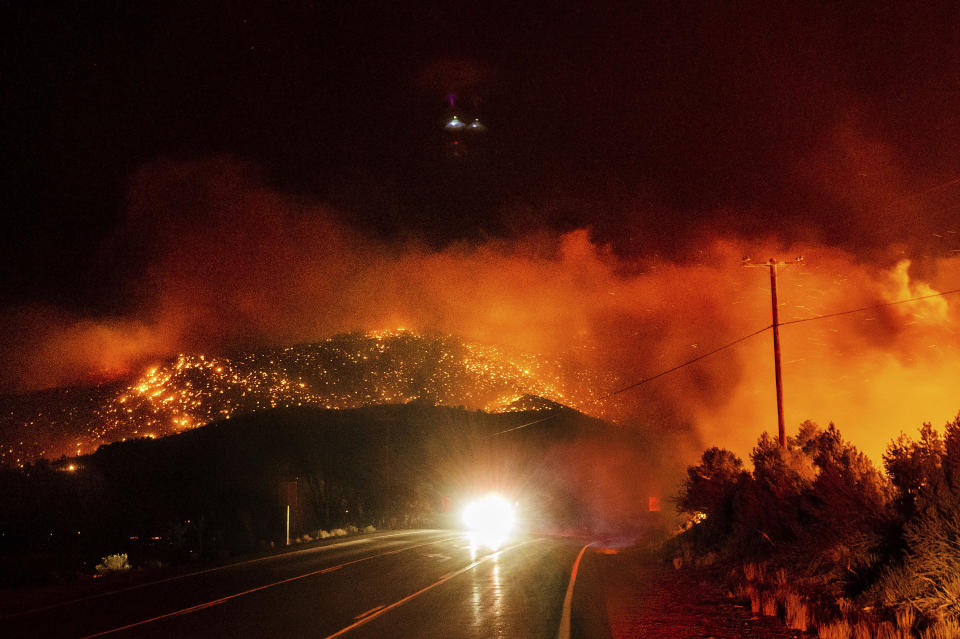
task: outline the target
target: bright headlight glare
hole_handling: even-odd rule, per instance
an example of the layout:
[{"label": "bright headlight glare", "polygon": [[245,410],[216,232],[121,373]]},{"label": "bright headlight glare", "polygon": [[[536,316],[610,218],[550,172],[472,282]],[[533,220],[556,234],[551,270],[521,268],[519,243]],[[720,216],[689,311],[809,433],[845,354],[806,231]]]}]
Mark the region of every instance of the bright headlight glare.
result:
[{"label": "bright headlight glare", "polygon": [[504,497],[497,495],[489,495],[468,503],[463,512],[463,523],[470,530],[480,532],[493,532],[503,534],[507,533],[515,526],[516,516],[514,508]]}]

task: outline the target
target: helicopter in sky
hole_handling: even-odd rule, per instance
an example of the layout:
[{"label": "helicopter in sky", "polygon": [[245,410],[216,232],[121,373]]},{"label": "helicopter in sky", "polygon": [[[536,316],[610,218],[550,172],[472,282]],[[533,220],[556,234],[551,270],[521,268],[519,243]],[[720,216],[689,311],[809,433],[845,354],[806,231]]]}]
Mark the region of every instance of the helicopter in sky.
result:
[{"label": "helicopter in sky", "polygon": [[465,158],[478,150],[480,136],[487,131],[487,127],[481,122],[479,115],[479,101],[474,99],[472,109],[464,109],[459,106],[457,96],[451,93],[445,96],[447,107],[443,128],[445,134],[447,151],[450,156],[456,158]]}]

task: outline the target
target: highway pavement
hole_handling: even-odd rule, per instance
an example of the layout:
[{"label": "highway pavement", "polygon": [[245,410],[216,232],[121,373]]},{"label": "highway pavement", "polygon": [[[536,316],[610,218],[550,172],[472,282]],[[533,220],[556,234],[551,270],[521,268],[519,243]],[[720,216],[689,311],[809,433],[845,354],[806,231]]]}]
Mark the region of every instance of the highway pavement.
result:
[{"label": "highway pavement", "polygon": [[[585,541],[532,535],[514,536],[495,549],[476,543],[464,532],[429,530],[366,535],[179,575],[1,616],[2,636],[68,638],[107,637],[219,637],[242,638],[302,637],[333,638],[413,637],[474,638],[507,637],[564,639],[590,636],[591,619],[577,619],[601,606],[591,600],[587,587],[572,587],[577,567],[590,561]],[[580,573],[591,574],[586,565]]]}]

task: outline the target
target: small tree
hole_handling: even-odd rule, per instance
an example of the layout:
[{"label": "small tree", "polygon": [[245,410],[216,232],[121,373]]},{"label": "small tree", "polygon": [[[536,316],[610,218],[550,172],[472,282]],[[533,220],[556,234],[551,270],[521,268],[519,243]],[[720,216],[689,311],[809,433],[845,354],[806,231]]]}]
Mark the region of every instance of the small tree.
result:
[{"label": "small tree", "polygon": [[733,498],[740,483],[750,477],[744,470],[742,460],[728,450],[714,447],[704,452],[700,464],[689,467],[677,501],[677,509],[690,515],[694,520],[703,522],[699,528],[702,537],[700,541],[709,546],[716,546],[729,532],[732,521],[732,508]]},{"label": "small tree", "polygon": [[908,519],[914,515],[917,500],[924,486],[928,486],[941,474],[940,469],[945,450],[945,444],[939,433],[928,423],[924,423],[920,431],[920,440],[914,441],[903,433],[895,440],[890,443],[883,457],[884,464],[891,481],[898,490],[898,502],[902,515]]},{"label": "small tree", "polygon": [[732,490],[741,477],[745,475],[742,460],[728,450],[712,447],[703,453],[701,463],[687,468],[687,478],[682,486],[678,502],[678,511],[689,513],[703,513],[708,516],[717,515],[723,510]]}]

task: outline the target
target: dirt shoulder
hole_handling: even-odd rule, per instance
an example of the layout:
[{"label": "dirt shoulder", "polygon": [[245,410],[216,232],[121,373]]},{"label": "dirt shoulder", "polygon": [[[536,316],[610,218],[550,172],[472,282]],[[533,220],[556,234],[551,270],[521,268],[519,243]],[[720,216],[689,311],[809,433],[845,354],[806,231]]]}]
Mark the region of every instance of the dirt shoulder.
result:
[{"label": "dirt shoulder", "polygon": [[573,636],[582,639],[599,639],[606,636],[615,639],[706,639],[792,639],[803,636],[802,632],[786,628],[778,619],[753,615],[748,607],[736,601],[720,588],[707,572],[690,569],[677,570],[648,553],[631,549],[622,551],[599,550],[592,553],[584,563],[582,577],[585,589],[589,589],[594,605],[581,604],[577,610],[581,623],[573,626]]}]

